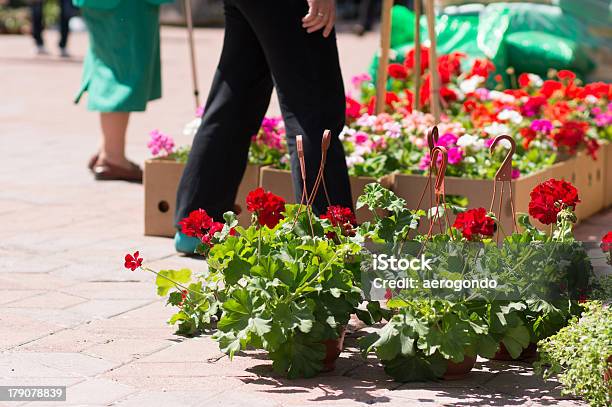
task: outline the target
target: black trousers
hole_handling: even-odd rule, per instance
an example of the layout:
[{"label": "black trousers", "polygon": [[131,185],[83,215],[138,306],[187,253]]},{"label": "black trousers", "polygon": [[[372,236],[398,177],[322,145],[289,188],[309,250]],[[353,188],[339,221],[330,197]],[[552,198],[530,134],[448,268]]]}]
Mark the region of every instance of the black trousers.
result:
[{"label": "black trousers", "polygon": [[[231,210],[246,166],[251,136],[257,132],[268,108],[272,90],[275,85],[287,133],[295,197],[301,197],[302,185],[294,136],[303,134],[307,173],[307,184],[309,193],[314,183],[320,162],[322,133],[329,128],[333,135],[328,155],[325,177],[332,204],[353,207],[344,151],[338,136],[344,125],[345,111],[344,88],[339,64],[335,33],[324,39],[321,32],[307,34],[300,21],[307,12],[307,0],[225,0],[226,23],[223,49],[206,105],[202,123],[194,139],[188,161],[178,188],[176,222],[189,215],[191,211],[200,208],[205,209],[215,220],[221,220],[224,212]],[[318,213],[325,212],[327,205],[322,187],[313,205]]]},{"label": "black trousers", "polygon": [[[74,10],[71,0],[59,0],[60,10],[60,37],[59,48],[65,48],[67,44],[69,33],[69,19],[73,16]],[[37,45],[40,46],[44,45],[42,34],[44,27],[43,4],[43,0],[38,1],[34,1],[31,6],[32,26],[32,34]]]}]

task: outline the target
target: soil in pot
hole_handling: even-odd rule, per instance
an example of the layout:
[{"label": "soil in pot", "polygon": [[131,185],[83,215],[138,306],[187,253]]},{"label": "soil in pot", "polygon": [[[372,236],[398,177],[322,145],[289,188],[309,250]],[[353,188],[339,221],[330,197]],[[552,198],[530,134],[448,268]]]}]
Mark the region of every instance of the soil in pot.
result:
[{"label": "soil in pot", "polygon": [[476,361],[476,357],[474,356],[464,355],[464,359],[462,362],[458,363],[453,362],[450,360],[447,361],[447,369],[443,376],[443,380],[456,380],[461,379],[467,376],[474,366]]},{"label": "soil in pot", "polygon": [[500,361],[510,361],[514,360],[527,361],[532,361],[536,359],[537,355],[537,344],[533,343],[530,343],[527,348],[524,349],[517,359],[513,358],[509,353],[503,343],[500,343],[500,347],[492,359]]},{"label": "soil in pot", "polygon": [[327,372],[335,370],[335,363],[343,349],[344,339],[346,331],[346,327],[342,327],[340,331],[339,337],[335,339],[330,339],[322,342],[326,347],[326,353],[325,357],[323,361],[323,368],[322,372]]}]

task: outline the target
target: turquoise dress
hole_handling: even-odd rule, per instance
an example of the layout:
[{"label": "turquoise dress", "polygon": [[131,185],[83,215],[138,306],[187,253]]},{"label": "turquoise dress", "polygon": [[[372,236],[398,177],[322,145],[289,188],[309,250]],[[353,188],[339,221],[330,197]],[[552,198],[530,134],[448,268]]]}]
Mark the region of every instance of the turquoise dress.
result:
[{"label": "turquoise dress", "polygon": [[73,0],[74,5],[81,8],[81,13],[89,32],[89,48],[84,61],[82,84],[75,103],[79,101],[82,95],[87,92],[88,96],[87,106],[89,110],[103,112],[124,112],[145,111],[148,101],[161,98],[161,74],[159,20],[159,4],[172,2],[174,0]]}]

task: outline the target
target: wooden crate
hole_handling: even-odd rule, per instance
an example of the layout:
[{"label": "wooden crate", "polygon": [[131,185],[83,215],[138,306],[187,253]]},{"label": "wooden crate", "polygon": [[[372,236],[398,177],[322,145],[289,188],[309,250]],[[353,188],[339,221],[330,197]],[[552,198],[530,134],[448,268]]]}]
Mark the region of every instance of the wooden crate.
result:
[{"label": "wooden crate", "polygon": [[[270,167],[265,167],[261,169],[260,184],[264,189],[282,197],[289,203],[296,203],[293,190],[293,185],[290,171],[277,169]],[[364,188],[368,183],[379,182],[386,186],[391,186],[386,177],[379,181],[375,178],[371,177],[355,177],[351,176],[350,180],[353,202],[356,203],[358,198],[362,193]],[[366,208],[362,208],[356,211],[357,222],[361,223],[371,219],[371,213]]]},{"label": "wooden crate", "polygon": [[[185,165],[172,160],[156,159],[146,160],[144,165],[145,217],[145,235],[156,236],[173,237],[176,231],[174,223],[174,216],[176,208],[176,194],[179,182],[184,169]],[[246,170],[239,188],[236,200],[237,204],[243,209],[238,218],[241,225],[245,226],[250,223],[250,217],[245,207],[246,195],[259,185],[259,166],[249,164]]]}]

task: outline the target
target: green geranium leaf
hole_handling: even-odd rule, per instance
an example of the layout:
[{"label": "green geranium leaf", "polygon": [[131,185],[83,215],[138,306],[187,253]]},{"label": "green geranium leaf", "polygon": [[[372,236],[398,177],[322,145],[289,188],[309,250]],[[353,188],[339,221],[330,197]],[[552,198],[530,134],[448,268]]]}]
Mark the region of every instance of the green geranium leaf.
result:
[{"label": "green geranium leaf", "polygon": [[513,358],[518,358],[523,350],[529,345],[530,341],[530,333],[526,326],[520,325],[515,327],[511,328],[506,331],[502,341],[508,352]]},{"label": "green geranium leaf", "polygon": [[181,289],[174,283],[184,284],[188,283],[191,278],[191,270],[187,269],[183,269],[179,270],[163,270],[159,272],[156,278],[157,294],[160,296],[166,296],[169,290],[173,288]]}]

